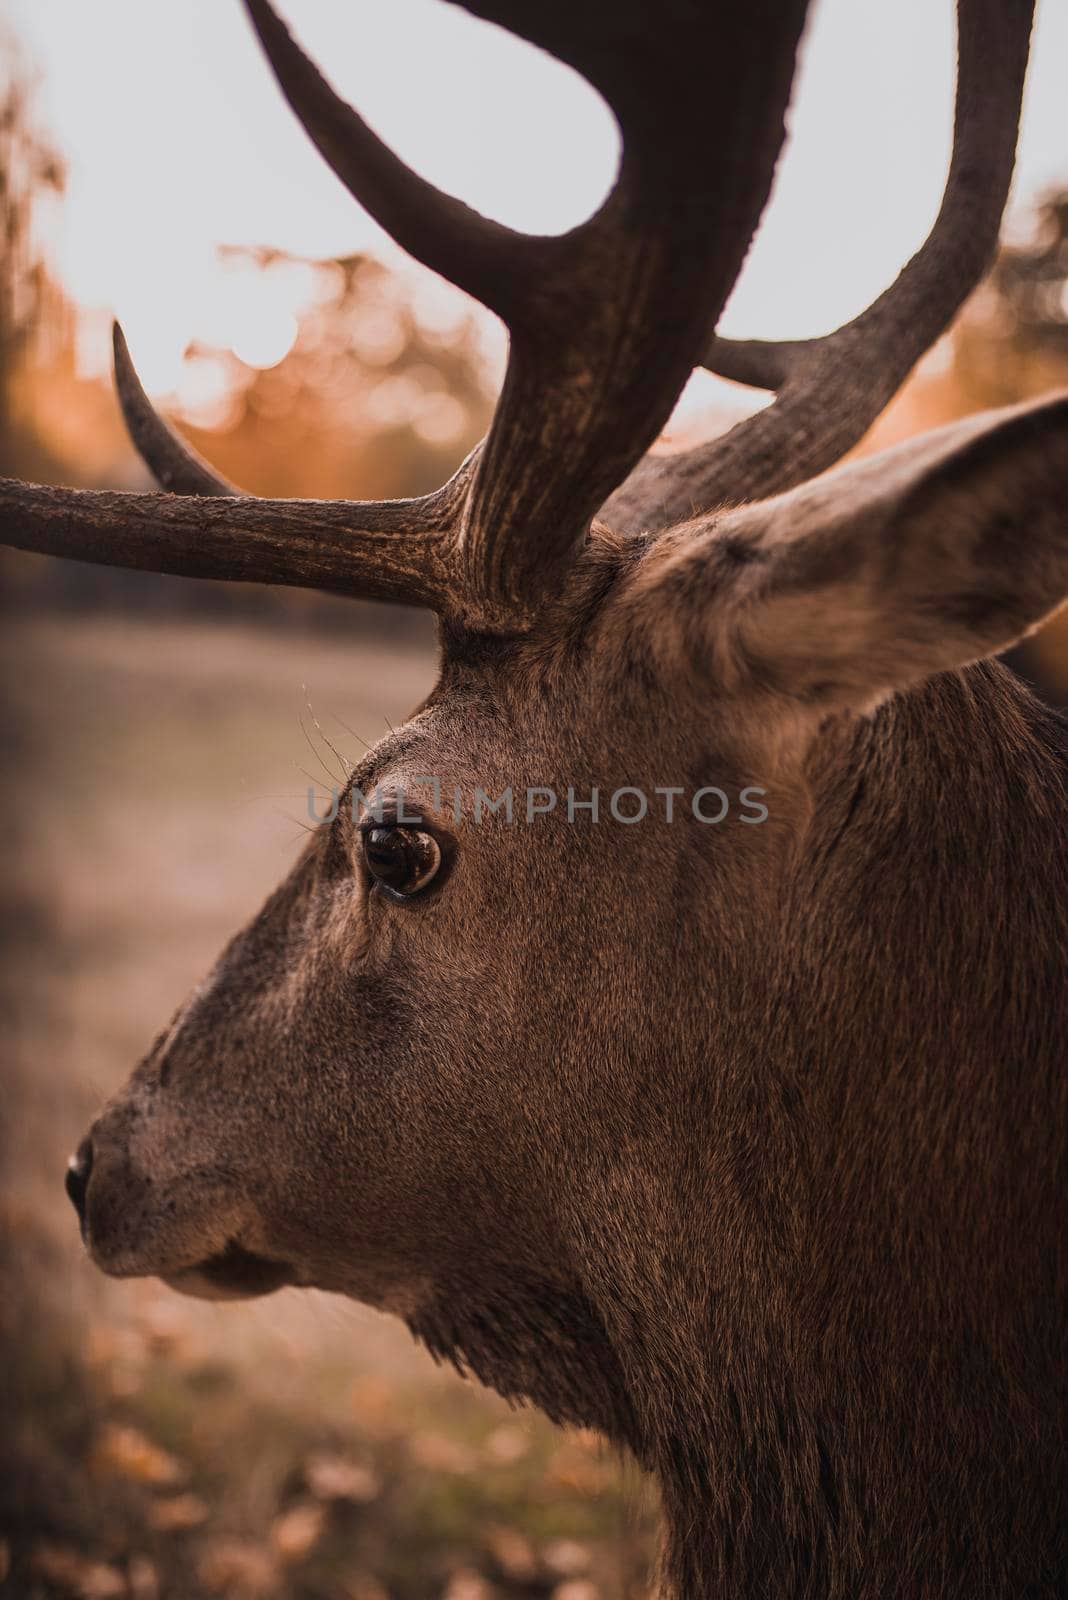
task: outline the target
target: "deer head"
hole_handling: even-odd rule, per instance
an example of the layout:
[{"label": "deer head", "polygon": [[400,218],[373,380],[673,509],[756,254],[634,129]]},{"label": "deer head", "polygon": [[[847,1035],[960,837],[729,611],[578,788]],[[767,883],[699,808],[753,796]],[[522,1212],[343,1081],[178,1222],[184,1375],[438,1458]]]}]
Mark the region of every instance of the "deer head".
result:
[{"label": "deer head", "polygon": [[[407,172],[307,60],[265,0],[246,5],[284,94],[330,165],[402,246],[497,311],[512,337],[508,370],[490,434],[446,486],[426,498],[377,504],[255,500],[222,481],[152,412],[116,330],[117,385],[132,436],[168,494],[113,494],[2,484],[2,537],[21,548],[187,575],[302,585],[431,607],[441,619],[440,681],[408,723],[370,752],[289,876],[186,1003],[91,1130],[67,1177],[92,1258],[110,1274],[155,1274],[192,1293],[232,1296],[314,1284],[398,1313],[432,1350],[499,1389],[624,1442],[662,1479],[668,1524],[666,1572],[678,1593],[1038,1594],[1052,1558],[1046,1405],[1052,1367],[1050,1203],[1064,1022],[1063,776],[1054,721],[988,658],[1037,625],[1068,593],[1068,399],[983,416],[833,471],[957,310],[992,256],[1011,172],[1032,10],[1030,0],[961,0],[955,145],[943,206],[926,244],[869,310],[827,338],[794,344],[725,341],[713,333],[765,203],[779,149],[806,0],[579,7],[550,0],[467,0],[584,73],[615,110],[625,137],[617,185],[597,215],[560,238],[522,238]],[[714,442],[669,458],[646,456],[695,363],[778,392],[773,405]]]}]

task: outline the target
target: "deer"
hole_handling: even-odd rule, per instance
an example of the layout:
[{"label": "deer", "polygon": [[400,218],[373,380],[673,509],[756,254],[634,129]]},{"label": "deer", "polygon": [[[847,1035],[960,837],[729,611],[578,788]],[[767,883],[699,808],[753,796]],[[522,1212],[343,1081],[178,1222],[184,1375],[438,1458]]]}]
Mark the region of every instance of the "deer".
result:
[{"label": "deer", "polygon": [[[615,187],[593,216],[559,237],[526,236],[481,216],[408,169],[328,84],[267,0],[243,0],[281,92],[337,177],[408,253],[495,311],[510,335],[507,370],[488,436],[440,490],[377,504],[253,498],[222,479],[151,406],[116,327],[116,386],[131,435],[163,492],[121,493],[2,482],[1,537],[22,550],[201,578],[294,585],[428,608],[439,618],[440,672],[433,693],[355,766],[350,788],[254,921],[236,936],[93,1125],[65,1175],[92,1262],[115,1277],[155,1276],[187,1294],[236,1299],[313,1285],[395,1314],[435,1357],[562,1424],[596,1429],[656,1478],[663,1507],[657,1590],[668,1600],[696,1597],[1036,1597],[1064,1593],[1063,1366],[1068,740],[1063,722],[994,658],[1043,622],[1068,595],[1068,396],[975,415],[870,456],[849,454],[979,281],[995,250],[1013,166],[1033,12],[1032,0],[958,0],[954,139],[943,203],[927,239],[884,293],[835,333],[802,341],[729,340],[715,331],[766,203],[783,140],[807,0],[619,0],[603,8],[538,0],[462,0],[584,75],[612,109],[624,137]],[[712,440],[664,455],[651,449],[696,366],[770,392],[771,403]],[[767,815],[706,824],[684,800],[627,824],[589,809],[592,792],[692,790],[758,785]],[[512,819],[472,798],[534,787],[585,798]]]}]

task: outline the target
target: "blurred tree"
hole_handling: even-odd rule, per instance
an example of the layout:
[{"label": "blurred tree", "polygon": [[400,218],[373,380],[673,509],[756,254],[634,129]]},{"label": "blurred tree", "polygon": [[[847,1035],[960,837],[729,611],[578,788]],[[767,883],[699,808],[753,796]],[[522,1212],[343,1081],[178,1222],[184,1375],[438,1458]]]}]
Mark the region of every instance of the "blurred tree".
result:
[{"label": "blurred tree", "polygon": [[3,35],[0,72],[0,472],[14,474],[50,458],[20,406],[17,388],[18,376],[28,360],[29,346],[63,319],[63,301],[43,261],[33,224],[42,195],[59,195],[64,185],[64,168],[54,149],[36,125],[33,108],[34,84],[13,40]]},{"label": "blurred tree", "polygon": [[1013,340],[1020,349],[1036,350],[1068,365],[1068,191],[1047,196],[1038,208],[1030,241],[1023,245],[1003,248],[992,274],[992,290],[1014,317]]},{"label": "blurred tree", "polygon": [[1029,231],[1021,241],[1004,245],[987,279],[967,307],[954,337],[954,373],[961,390],[978,405],[1011,403],[1068,383],[1068,191],[1050,194],[1038,205]]},{"label": "blurred tree", "polygon": [[[223,415],[211,416],[212,428],[187,428],[198,448],[242,486],[259,493],[344,498],[387,498],[427,492],[446,479],[487,429],[492,407],[475,315],[465,312],[442,323],[421,310],[407,283],[370,255],[357,255],[326,261],[301,259],[276,250],[229,250],[222,252],[224,264],[247,278],[264,303],[258,337],[270,333],[268,310],[273,300],[276,320],[291,318],[284,304],[296,300],[296,323],[289,352],[265,366],[248,365],[240,329],[228,351],[197,346],[188,355],[205,370],[209,413],[219,403],[211,398],[213,370]],[[196,423],[195,406],[186,421]]]}]

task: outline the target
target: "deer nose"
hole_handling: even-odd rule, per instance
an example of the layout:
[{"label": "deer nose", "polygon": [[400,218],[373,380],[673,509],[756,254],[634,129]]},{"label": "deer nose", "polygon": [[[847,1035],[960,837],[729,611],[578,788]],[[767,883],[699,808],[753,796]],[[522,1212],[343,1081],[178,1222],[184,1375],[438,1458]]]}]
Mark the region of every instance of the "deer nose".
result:
[{"label": "deer nose", "polygon": [[69,1160],[65,1178],[66,1191],[77,1212],[82,1233],[84,1238],[86,1222],[86,1196],[93,1163],[93,1147],[90,1139],[86,1138],[82,1142],[77,1151]]}]

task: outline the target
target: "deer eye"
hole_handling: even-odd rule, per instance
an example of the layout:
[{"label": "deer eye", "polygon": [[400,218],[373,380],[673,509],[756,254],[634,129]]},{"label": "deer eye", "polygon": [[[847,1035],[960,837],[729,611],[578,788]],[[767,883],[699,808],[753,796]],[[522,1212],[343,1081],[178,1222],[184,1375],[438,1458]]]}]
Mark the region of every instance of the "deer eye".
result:
[{"label": "deer eye", "polygon": [[383,825],[366,829],[362,835],[364,860],[369,872],[389,897],[398,900],[405,900],[420,894],[436,876],[442,861],[441,849],[432,834],[418,828]]}]

